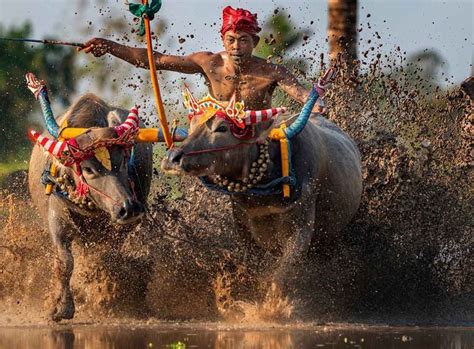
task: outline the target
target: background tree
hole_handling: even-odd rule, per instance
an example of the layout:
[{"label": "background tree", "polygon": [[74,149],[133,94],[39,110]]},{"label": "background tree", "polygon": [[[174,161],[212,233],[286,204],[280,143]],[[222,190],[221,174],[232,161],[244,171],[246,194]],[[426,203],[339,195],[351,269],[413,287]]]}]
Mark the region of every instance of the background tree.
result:
[{"label": "background tree", "polygon": [[310,33],[309,28],[304,28],[299,31],[289,18],[291,17],[285,12],[276,9],[273,16],[267,19],[262,26],[263,30],[260,34],[261,39],[255,51],[256,55],[262,58],[269,59],[274,59],[276,63],[285,65],[287,68],[296,69],[302,72],[306,71],[307,67],[306,62],[302,59],[289,58],[287,53],[292,49],[300,46],[304,39],[308,38]]},{"label": "background tree", "polygon": [[[78,75],[88,91],[96,94],[110,104],[127,108],[134,103],[139,103],[141,107],[140,116],[147,126],[154,127],[158,126],[157,113],[153,97],[149,70],[137,68],[124,61],[110,55],[97,58],[92,55],[86,55],[79,52],[77,60],[81,63]],[[94,0],[93,3],[100,13],[109,13],[109,16],[100,16],[93,22],[88,20],[86,8],[91,5],[86,2],[78,4],[77,13],[85,15],[84,21],[88,24],[79,28],[81,35],[85,41],[95,36],[102,37],[130,47],[146,48],[146,38],[138,35],[138,20],[128,11],[128,7],[123,4],[118,6],[112,6],[105,0]],[[172,41],[166,33],[169,28],[169,24],[163,16],[158,15],[151,23],[154,50],[161,52],[175,46],[177,40]],[[165,71],[159,71],[160,88],[164,91],[173,91],[177,86],[169,86],[172,82],[169,78],[169,73]],[[163,100],[168,115],[174,106],[174,99],[171,107],[170,93],[164,93]]]},{"label": "background tree", "polygon": [[[26,72],[31,71],[41,78],[46,80],[51,94],[55,102],[59,102],[64,105],[68,104],[71,93],[75,90],[74,50],[68,47],[39,45],[17,42],[1,42],[0,47],[0,109],[3,113],[0,113],[0,162],[23,158],[26,154],[25,147],[29,147],[26,133],[29,122],[28,118],[32,110],[32,105],[36,106],[30,91],[26,87],[24,76]],[[27,23],[23,25],[6,29],[0,26],[0,37],[19,38],[29,37],[32,31],[31,25]]]},{"label": "background tree", "polygon": [[339,57],[342,63],[348,67],[353,67],[353,63],[357,58],[357,22],[358,0],[328,0],[328,32],[330,56],[331,60],[334,61]]},{"label": "background tree", "polygon": [[[262,32],[259,33],[260,39],[259,43],[255,51],[255,55],[273,61],[278,64],[282,64],[300,78],[305,78],[308,71],[308,63],[304,58],[300,58],[290,55],[289,52],[293,49],[301,46],[303,42],[309,38],[310,32],[309,28],[305,28],[297,30],[288,13],[279,9],[275,9],[274,14],[265,21],[262,26]],[[286,94],[277,89],[273,97],[273,105],[284,105],[290,108],[295,108],[295,111],[301,106]]]}]

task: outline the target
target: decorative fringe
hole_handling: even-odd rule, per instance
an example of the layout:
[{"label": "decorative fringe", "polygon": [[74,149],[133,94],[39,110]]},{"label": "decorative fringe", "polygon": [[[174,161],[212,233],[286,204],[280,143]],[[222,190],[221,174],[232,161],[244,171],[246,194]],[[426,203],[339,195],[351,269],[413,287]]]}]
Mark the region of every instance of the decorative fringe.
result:
[{"label": "decorative fringe", "polygon": [[88,194],[89,190],[89,186],[88,185],[85,181],[82,175],[79,175],[79,180],[76,187],[76,193],[77,197],[82,198],[86,198]]}]

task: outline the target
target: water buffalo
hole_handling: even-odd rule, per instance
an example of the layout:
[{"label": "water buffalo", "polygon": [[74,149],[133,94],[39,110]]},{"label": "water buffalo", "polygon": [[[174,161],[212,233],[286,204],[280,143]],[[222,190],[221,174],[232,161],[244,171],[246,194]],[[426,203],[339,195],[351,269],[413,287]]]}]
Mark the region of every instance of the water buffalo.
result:
[{"label": "water buffalo", "polygon": [[[112,223],[133,226],[144,212],[144,207],[150,186],[152,170],[152,150],[150,144],[134,144],[133,134],[138,128],[139,121],[136,108],[129,111],[112,107],[93,94],[84,95],[67,109],[56,121],[52,115],[44,86],[30,73],[27,77],[28,86],[40,100],[45,117],[48,131],[41,134],[30,130],[30,136],[36,142],[31,157],[29,167],[29,189],[33,200],[50,233],[56,253],[54,268],[54,281],[56,292],[51,317],[55,321],[73,318],[75,309],[74,302],[70,287],[70,280],[73,269],[73,256],[70,243],[79,234],[101,234],[97,227]],[[67,127],[88,128],[87,132],[67,141],[60,141],[55,139],[61,131],[58,126],[67,123]],[[51,161],[58,169],[54,177],[48,175]],[[45,184],[49,182],[53,187],[52,195],[45,195]],[[85,226],[85,217],[91,218],[94,224]]]},{"label": "water buffalo", "polygon": [[[314,88],[298,118],[287,129],[275,129],[278,120],[270,110],[240,113],[240,120],[234,117],[240,112],[233,106],[218,105],[218,101],[207,100],[198,102],[191,96],[185,97],[190,111],[190,135],[180,146],[169,150],[161,165],[164,171],[199,176],[207,185],[228,193],[232,203],[234,221],[238,231],[272,253],[282,254],[270,277],[272,289],[281,291],[293,271],[293,266],[307,253],[314,235],[321,233],[331,234],[342,229],[354,215],[359,206],[362,189],[360,154],[354,142],[334,124],[323,117],[310,114],[319,94]],[[283,133],[291,144],[291,158],[293,179],[290,197],[284,198],[280,192],[281,183],[276,184],[274,192],[268,188],[267,184],[282,177],[281,147],[278,141],[268,141],[269,135]],[[271,118],[264,120],[263,116],[272,114]],[[230,100],[229,105],[233,105],[236,101]]]}]

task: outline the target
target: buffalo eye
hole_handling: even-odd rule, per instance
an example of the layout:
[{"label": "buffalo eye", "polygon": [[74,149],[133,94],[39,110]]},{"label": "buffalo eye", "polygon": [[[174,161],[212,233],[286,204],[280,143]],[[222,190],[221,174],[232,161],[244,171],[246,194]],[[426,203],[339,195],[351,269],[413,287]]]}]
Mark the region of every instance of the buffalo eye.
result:
[{"label": "buffalo eye", "polygon": [[215,132],[222,133],[227,132],[228,128],[227,126],[222,124],[223,125],[219,125],[214,131]]},{"label": "buffalo eye", "polygon": [[89,167],[82,167],[82,172],[83,172],[88,175],[92,175],[93,174],[93,170]]}]

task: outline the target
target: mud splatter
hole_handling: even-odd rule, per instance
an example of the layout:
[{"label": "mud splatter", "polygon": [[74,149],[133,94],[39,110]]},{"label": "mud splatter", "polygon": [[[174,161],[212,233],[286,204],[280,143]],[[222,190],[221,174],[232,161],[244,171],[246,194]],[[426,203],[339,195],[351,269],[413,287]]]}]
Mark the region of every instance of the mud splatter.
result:
[{"label": "mud splatter", "polygon": [[[85,238],[74,246],[76,262],[72,285],[77,303],[76,321],[95,321],[100,318],[126,317],[143,318],[219,320],[239,322],[305,320],[314,321],[358,321],[404,323],[459,323],[472,321],[474,285],[471,272],[474,268],[472,222],[472,140],[474,118],[469,97],[457,87],[444,91],[426,77],[414,62],[409,61],[397,50],[392,57],[374,56],[373,61],[356,63],[355,72],[344,69],[328,96],[329,117],[344,128],[358,143],[363,159],[364,193],[360,211],[349,226],[336,236],[317,235],[309,254],[295,271],[295,279],[283,295],[267,296],[271,287],[264,277],[278,257],[246,243],[233,229],[230,204],[227,198],[206,190],[196,181],[186,178],[167,178],[157,171],[146,220],[133,234],[124,237],[113,233],[98,241]],[[12,194],[13,186],[0,195],[0,323],[45,322],[53,254],[48,235],[26,197]]]}]

